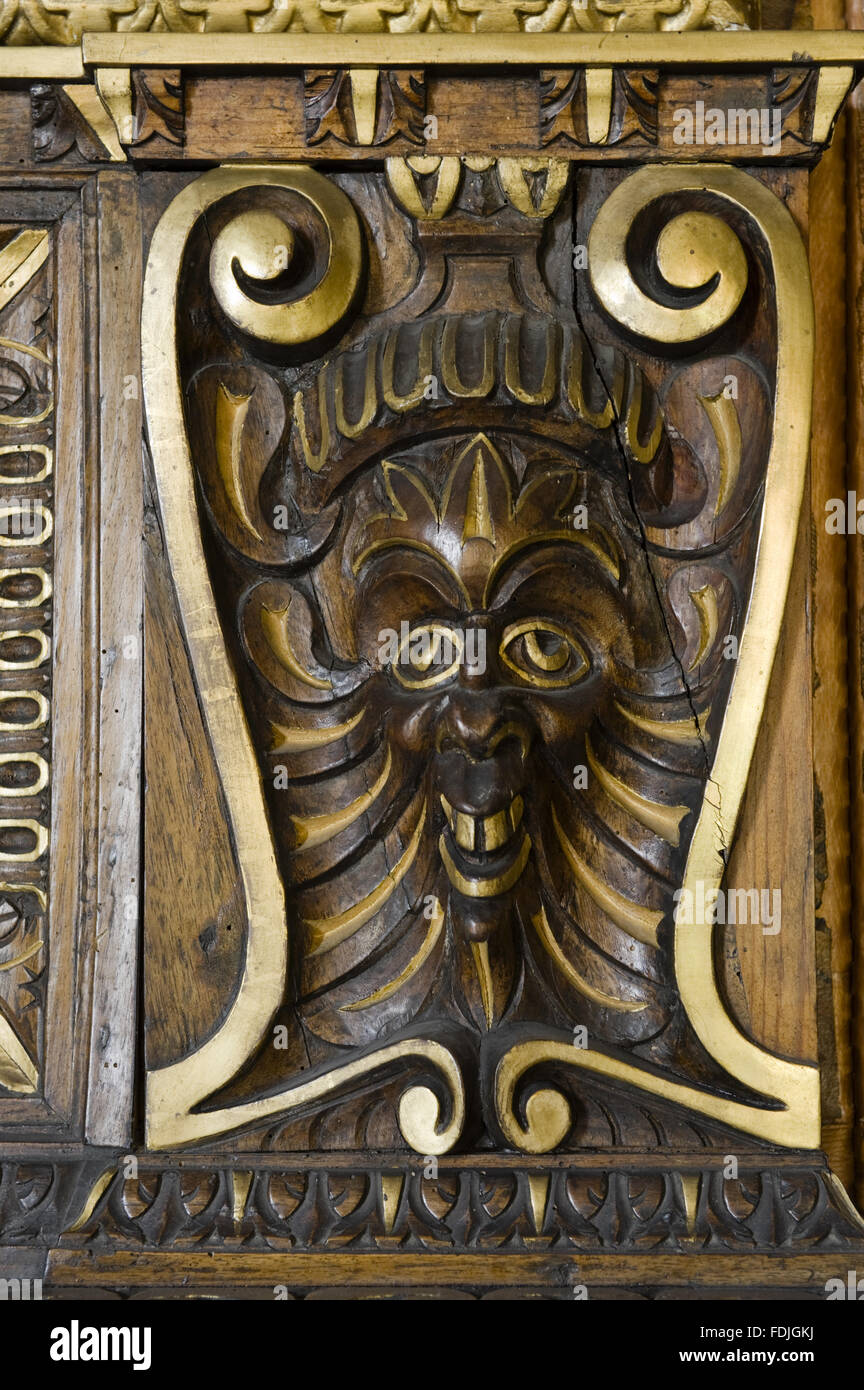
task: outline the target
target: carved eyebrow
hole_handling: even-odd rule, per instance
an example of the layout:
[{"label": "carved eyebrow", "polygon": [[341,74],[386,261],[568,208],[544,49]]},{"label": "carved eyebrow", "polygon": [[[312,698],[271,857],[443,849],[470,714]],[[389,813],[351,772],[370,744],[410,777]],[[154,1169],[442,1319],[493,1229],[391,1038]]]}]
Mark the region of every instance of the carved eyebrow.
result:
[{"label": "carved eyebrow", "polygon": [[[489,570],[483,594],[483,606],[487,608],[493,587],[498,583],[503,569],[510,564],[516,555],[531,546],[540,545],[574,544],[582,546],[594,557],[613,579],[617,587],[620,583],[620,567],[616,558],[614,543],[605,528],[595,524],[585,533],[569,530],[549,531],[525,537],[511,545]],[[605,545],[599,543],[589,532],[601,535]]]},{"label": "carved eyebrow", "polygon": [[389,549],[402,549],[418,551],[434,561],[447,575],[470,609],[472,605],[471,598],[464,583],[458,574],[443,556],[427,543],[408,537],[391,536],[374,541],[352,560],[352,572],[356,577],[360,571],[376,554]]}]

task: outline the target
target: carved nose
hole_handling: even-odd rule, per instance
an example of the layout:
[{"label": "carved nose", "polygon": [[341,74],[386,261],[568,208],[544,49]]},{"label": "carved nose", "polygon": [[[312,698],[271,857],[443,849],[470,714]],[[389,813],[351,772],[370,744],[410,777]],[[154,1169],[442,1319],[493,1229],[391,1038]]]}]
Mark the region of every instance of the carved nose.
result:
[{"label": "carved nose", "polygon": [[439,726],[436,741],[438,752],[459,751],[476,761],[492,757],[500,745],[511,737],[519,742],[523,759],[527,756],[530,740],[530,733],[520,718],[502,707],[499,701],[488,700],[478,695],[461,694],[452,699]]}]

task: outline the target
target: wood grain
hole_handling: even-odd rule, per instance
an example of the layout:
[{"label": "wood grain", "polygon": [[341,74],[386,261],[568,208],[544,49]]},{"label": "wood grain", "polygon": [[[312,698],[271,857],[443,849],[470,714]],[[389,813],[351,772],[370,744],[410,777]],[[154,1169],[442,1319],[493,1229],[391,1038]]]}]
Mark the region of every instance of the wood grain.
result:
[{"label": "wood grain", "polygon": [[97,949],[91,1029],[87,1137],[92,1144],[128,1144],[131,1138],[133,1086],[136,1057],[140,896],[142,685],[142,529],[141,404],[137,306],[141,269],[137,187],[132,173],[106,173],[98,176],[100,345],[99,364],[100,551],[99,556],[99,860],[96,921]]}]

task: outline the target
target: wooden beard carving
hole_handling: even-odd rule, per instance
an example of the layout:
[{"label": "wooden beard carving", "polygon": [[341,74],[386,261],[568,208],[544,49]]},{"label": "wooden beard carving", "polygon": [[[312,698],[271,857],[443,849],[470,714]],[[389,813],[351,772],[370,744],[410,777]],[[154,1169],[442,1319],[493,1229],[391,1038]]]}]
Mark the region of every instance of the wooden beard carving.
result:
[{"label": "wooden beard carving", "polygon": [[[740,260],[706,287],[700,305],[727,296],[686,354],[647,344],[641,324],[630,341],[596,313],[610,310],[598,253],[590,341],[574,311],[566,169],[460,168],[443,160],[431,182],[392,160],[390,202],[381,176],[326,178],[308,171],[220,171],[174,220],[178,274],[178,359],[190,453],[174,473],[156,425],[164,400],[151,382],[147,408],[169,550],[180,556],[179,471],[188,520],[195,504],[202,561],[194,579],[219,621],[199,620],[224,666],[196,646],[194,584],[179,559],[178,595],[217,759],[232,764],[231,720],[217,711],[226,680],[237,681],[237,749],[248,726],[263,813],[246,840],[270,832],[276,884],[285,886],[284,946],[247,950],[246,971],[227,1028],[216,1074],[195,1080],[195,1054],[152,1074],[151,1135],[163,1145],[342,1106],[373,1090],[379,1110],[337,1143],[382,1142],[436,1152],[468,1140],[539,1150],[600,1140],[592,1116],[649,1114],[656,1134],[684,1133],[683,1113],[760,1132],[765,1115],[790,1113],[811,1069],[774,1059],[729,1027],[765,1065],[750,1072],[693,1022],[680,981],[695,969],[674,920],[712,788],[763,531],[777,349],[754,324],[748,263],[730,226]],[[258,924],[242,843],[242,777],[222,768],[253,934]],[[713,888],[717,890],[743,781],[715,822]],[[715,992],[710,928],[703,918],[702,965]],[[412,276],[388,289],[386,253]],[[274,1023],[292,1035],[288,1051],[271,1047]]]}]

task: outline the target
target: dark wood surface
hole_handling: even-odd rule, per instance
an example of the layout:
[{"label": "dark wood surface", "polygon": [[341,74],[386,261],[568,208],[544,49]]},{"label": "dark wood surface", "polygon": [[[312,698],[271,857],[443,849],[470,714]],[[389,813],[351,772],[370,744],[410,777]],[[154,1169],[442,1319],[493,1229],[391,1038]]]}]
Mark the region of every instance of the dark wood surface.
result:
[{"label": "dark wood surface", "polygon": [[[139,68],[134,75],[134,137],[118,162],[68,94],[49,84],[0,90],[0,254],[18,225],[46,227],[53,247],[29,307],[0,310],[0,335],[56,344],[57,416],[42,432],[56,446],[52,629],[50,783],[40,802],[8,801],[3,813],[50,817],[50,851],[37,871],[4,867],[0,896],[20,920],[0,941],[0,963],[45,930],[45,955],[0,977],[0,1005],[40,1072],[35,1095],[0,1090],[0,1146],[63,1139],[78,1144],[70,1225],[101,1178],[126,1152],[144,1153],[144,1073],[192,1054],[228,1017],[244,965],[248,922],[232,830],[168,560],[142,406],[138,339],[143,268],[159,216],[205,165],[238,160],[314,162],[351,200],[363,229],[365,263],[355,304],[323,342],[283,356],[235,330],[215,301],[205,267],[211,244],[236,212],[270,206],[298,227],[310,284],[323,265],[319,226],[293,195],[241,192],[194,229],[179,272],[178,352],[202,534],[225,641],[251,730],[287,901],[291,967],[273,1027],[285,1029],[284,1046],[266,1040],[213,1097],[213,1106],[241,1104],[418,1030],[455,1047],[470,1085],[461,1159],[483,1166],[490,1151],[533,1173],[498,1129],[489,1098],[499,1030],[536,1029],[564,1038],[582,1024],[596,1046],[714,1094],[746,1095],[708,1056],[680,1008],[671,956],[671,906],[707,777],[700,739],[663,741],[620,712],[682,723],[710,707],[709,739],[720,730],[731,670],[718,656],[725,635],[740,636],[754,562],[776,347],[770,274],[751,244],[748,296],[730,328],[683,359],[610,324],[572,260],[604,200],[640,163],[697,156],[671,142],[671,112],[698,95],[719,105],[758,106],[776,75],[618,77],[609,146],[588,149],[578,85],[567,95],[568,73],[465,75],[382,71],[375,144],[361,147],[340,73],[233,76]],[[835,1172],[852,1184],[848,846],[842,565],[822,528],[824,498],[843,488],[841,409],[831,389],[841,365],[840,151],[819,168],[807,213],[813,85],[804,71],[774,168],[748,165],[810,233],[819,328],[812,472],[782,637],[725,887],[783,885],[783,932],[727,928],[716,948],[725,1006],[747,1037],[780,1057],[822,1066],[824,1139]],[[500,1269],[489,1254],[457,1254],[452,1272],[376,1248],[374,1269],[319,1250],[273,1267],[224,1253],[210,1272],[187,1250],[128,1253],[129,1230],[113,1227],[122,1185],[113,1177],[92,1208],[116,1247],[85,1268],[78,1241],[51,1236],[50,1277],[59,1285],[254,1284],[374,1286],[378,1280],[542,1286],[552,1277],[542,1252]],[[555,1072],[576,1117],[556,1163],[599,1150],[613,1167],[630,1153],[678,1178],[694,1153],[744,1152],[781,1165],[781,1152],[656,1097]],[[345,1153],[411,1161],[397,1118],[406,1075],[393,1072],[293,1114],[223,1130],[199,1166],[289,1159],[303,1175]],[[467,684],[459,671],[425,693],[411,685],[442,667],[381,660],[380,632],[435,623],[461,626],[485,631],[492,673]],[[386,158],[473,154],[446,218],[412,217],[387,185]],[[717,397],[730,370],[740,374],[741,478],[717,532],[718,443],[698,397]],[[498,157],[572,160],[569,187],[548,216],[528,216],[512,201]],[[403,862],[416,831],[418,849],[394,893],[354,932],[337,926]],[[308,845],[309,820],[346,808],[381,782],[386,787],[346,827]],[[286,753],[277,729],[317,730],[358,717],[338,743]],[[424,374],[417,339],[426,325],[436,394],[396,411],[384,393],[405,394]],[[666,839],[622,805],[620,785],[656,807],[682,810]],[[546,540],[581,502],[589,509],[591,546]],[[226,409],[245,398],[233,484],[225,471]],[[485,898],[459,889],[514,870],[526,830],[531,842],[512,884]],[[764,1281],[746,1255],[735,1255],[735,1279],[705,1264],[701,1284]],[[631,440],[664,425],[648,462],[628,453],[620,426],[631,410]],[[692,593],[714,585],[717,623],[707,647]],[[524,553],[491,603],[490,563],[518,545]],[[648,1282],[676,1289],[691,1275],[677,1265],[638,1265]],[[594,760],[617,780],[574,790],[571,770]],[[859,1234],[831,1196],[829,1228],[852,1247]],[[583,401],[567,404],[567,353],[581,362]],[[515,175],[537,212],[547,173]],[[812,1267],[771,1268],[790,1287],[816,1277]],[[239,1202],[237,1185],[222,1192],[218,1232]],[[622,900],[644,911],[636,935],[621,924]],[[150,1199],[127,1189],[122,1199],[135,1220]],[[607,1279],[636,1285],[627,1254]],[[493,833],[506,836],[504,854],[476,853]],[[46,912],[18,886],[27,880],[47,892]],[[484,373],[484,347],[493,377],[484,395],[467,394]],[[414,179],[429,209],[436,171]],[[745,147],[706,153],[745,166]],[[269,522],[279,504],[293,520],[287,533]],[[330,411],[330,441],[320,438],[319,401]],[[693,1190],[680,1189],[684,1238]],[[566,685],[531,684],[563,668]]]}]

